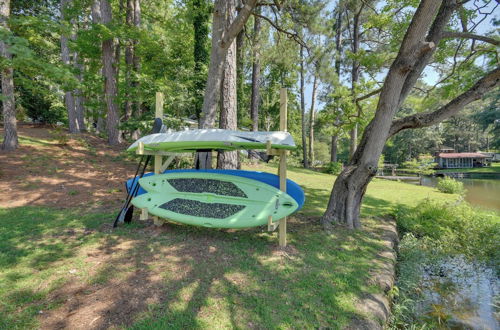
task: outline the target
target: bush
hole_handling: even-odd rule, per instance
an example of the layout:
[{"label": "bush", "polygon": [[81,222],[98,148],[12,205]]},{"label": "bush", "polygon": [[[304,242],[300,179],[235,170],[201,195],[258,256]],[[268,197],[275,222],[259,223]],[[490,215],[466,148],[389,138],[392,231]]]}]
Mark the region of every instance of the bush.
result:
[{"label": "bush", "polygon": [[500,251],[498,244],[498,237],[500,237],[500,217],[495,213],[473,208],[466,203],[455,203],[449,204],[425,200],[412,209],[401,208],[396,213],[398,229],[403,234],[410,233],[419,239],[426,239],[430,241],[425,245],[434,245],[433,252],[437,251],[436,247],[448,254],[462,254],[470,258],[475,258],[492,264],[500,272]]},{"label": "bush", "polygon": [[69,136],[65,129],[61,126],[56,126],[50,131],[49,132],[53,138],[57,141],[58,145],[63,146],[67,145],[69,141]]},{"label": "bush", "polygon": [[327,163],[324,169],[324,172],[327,173],[335,175],[337,175],[341,172],[343,167],[341,162],[330,162],[328,163]]},{"label": "bush", "polygon": [[461,194],[461,195],[465,193],[465,191],[463,183],[456,180],[450,177],[446,177],[438,179],[437,188],[440,191],[444,193],[453,194]]}]

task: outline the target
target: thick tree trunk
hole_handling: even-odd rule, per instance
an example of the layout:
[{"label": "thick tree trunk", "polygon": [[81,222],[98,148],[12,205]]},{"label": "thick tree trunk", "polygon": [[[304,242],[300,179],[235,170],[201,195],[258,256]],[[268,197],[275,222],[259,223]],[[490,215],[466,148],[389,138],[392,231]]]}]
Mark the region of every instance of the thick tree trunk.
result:
[{"label": "thick tree trunk", "polygon": [[[2,149],[6,151],[12,151],[18,148],[19,142],[18,144],[17,125],[14,92],[13,69],[12,67],[5,67],[2,71],[1,83],[3,100],[2,99],[3,107],[4,135],[4,140],[2,144]],[[0,26],[4,29],[9,31],[9,27],[7,21],[10,15],[10,0],[2,0],[0,3]],[[8,47],[3,40],[0,40],[0,54],[5,60],[10,61],[12,56],[8,50]]]},{"label": "thick tree trunk", "polygon": [[[103,74],[105,82],[104,87],[104,94],[107,111],[106,124],[106,128],[108,136],[108,144],[115,145],[121,143],[121,134],[119,130],[119,110],[116,101],[118,92],[117,88],[115,60],[114,40],[111,38],[102,41]],[[110,24],[112,19],[112,12],[109,0],[101,0],[101,6],[102,24]]]},{"label": "thick tree trunk", "polygon": [[[229,27],[225,28],[225,22],[228,18],[228,14],[226,11],[226,3],[222,0],[215,0],[212,26],[212,44],[209,69],[203,103],[202,114],[200,120],[200,128],[213,128],[215,123],[215,119],[217,107],[220,96],[220,90],[225,59],[228,49],[248,19],[258,0],[248,0],[237,16]],[[198,168],[211,168],[211,153],[198,153],[195,166]]]},{"label": "thick tree trunk", "polygon": [[314,167],[314,133],[315,111],[315,105],[316,95],[318,84],[317,73],[315,73],[313,81],[313,87],[312,91],[311,104],[309,122],[309,161],[311,166]]},{"label": "thick tree trunk", "polygon": [[[220,128],[235,130],[237,129],[237,83],[236,79],[237,77],[236,40],[233,40],[226,54],[221,90],[220,107]],[[238,151],[219,151],[217,159],[217,169],[236,169],[238,166]],[[236,15],[236,0],[226,0],[226,12],[228,16],[225,21],[225,28],[227,29],[234,20]]]},{"label": "thick tree trunk", "polygon": [[[64,97],[64,101],[67,111],[68,116],[69,132],[72,133],[80,133],[79,123],[77,118],[74,95],[72,91],[66,91]],[[68,44],[69,37],[63,33],[61,36],[61,59],[64,64],[69,67],[71,65],[70,52]],[[65,22],[65,12],[67,8],[71,3],[71,0],[61,0],[60,4],[61,18],[61,22]]]},{"label": "thick tree trunk", "polygon": [[302,135],[301,133],[302,141],[303,163],[304,168],[309,168],[308,156],[307,147],[307,131],[306,124],[305,101],[305,96],[304,92],[305,86],[305,81],[304,58],[304,48],[301,44],[300,51],[300,95],[301,117],[301,125]]},{"label": "thick tree trunk", "polygon": [[455,2],[445,0],[436,17],[441,1],[431,0],[422,0],[410,24],[403,40],[398,54],[388,71],[373,120],[369,123],[364,132],[360,143],[349,163],[339,176],[334,185],[327,208],[322,218],[325,229],[330,229],[333,222],[344,224],[351,228],[357,228],[361,225],[359,218],[361,203],[367,187],[372,177],[376,175],[378,161],[389,134],[394,116],[408,92],[421,74],[440,40],[441,34],[455,7]]},{"label": "thick tree trunk", "polygon": [[331,162],[337,162],[338,146],[338,135],[332,135],[331,142]]}]

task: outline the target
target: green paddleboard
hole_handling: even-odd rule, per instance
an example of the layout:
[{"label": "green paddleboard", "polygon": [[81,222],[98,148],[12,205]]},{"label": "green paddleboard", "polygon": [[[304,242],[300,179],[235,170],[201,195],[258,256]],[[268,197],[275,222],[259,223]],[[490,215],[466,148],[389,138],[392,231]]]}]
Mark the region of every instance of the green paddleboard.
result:
[{"label": "green paddleboard", "polygon": [[147,208],[150,214],[185,224],[219,228],[242,228],[266,225],[270,216],[274,222],[292,213],[299,208],[294,198],[270,185],[251,179],[231,175],[202,172],[198,173],[188,172],[182,173],[176,172],[168,173],[145,177],[139,180],[141,187],[145,189],[148,193],[135,197],[131,203],[138,208]]}]

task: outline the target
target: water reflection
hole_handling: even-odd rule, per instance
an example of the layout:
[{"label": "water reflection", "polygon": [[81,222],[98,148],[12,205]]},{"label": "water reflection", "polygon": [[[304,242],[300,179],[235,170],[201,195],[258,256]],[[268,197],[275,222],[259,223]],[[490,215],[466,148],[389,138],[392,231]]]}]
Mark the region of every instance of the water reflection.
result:
[{"label": "water reflection", "polygon": [[493,270],[485,266],[469,262],[460,256],[443,261],[436,265],[426,267],[423,286],[425,299],[421,305],[420,313],[438,320],[442,324],[446,323],[449,327],[456,328],[489,329],[500,329],[500,281]]},{"label": "water reflection", "polygon": [[[467,190],[465,198],[467,201],[473,205],[495,210],[500,211],[500,180],[494,179],[483,179],[476,178],[472,179],[456,179],[464,183],[464,186]],[[421,179],[423,185],[428,186],[435,187],[437,183],[437,178],[433,177],[425,177]]]}]

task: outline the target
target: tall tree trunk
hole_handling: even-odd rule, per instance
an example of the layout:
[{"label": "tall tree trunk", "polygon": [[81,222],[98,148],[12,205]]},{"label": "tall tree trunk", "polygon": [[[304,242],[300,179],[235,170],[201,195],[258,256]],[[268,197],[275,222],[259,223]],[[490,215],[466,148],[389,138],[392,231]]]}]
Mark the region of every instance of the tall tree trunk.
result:
[{"label": "tall tree trunk", "polygon": [[208,41],[209,31],[209,6],[207,0],[192,0],[192,9],[194,37],[194,46],[193,50],[194,60],[194,87],[195,91],[194,104],[195,116],[199,119],[203,104],[203,94],[205,89],[206,79],[206,69],[209,59]]},{"label": "tall tree trunk", "polygon": [[[237,81],[236,40],[233,40],[226,54],[221,90],[220,107],[220,128],[235,130],[237,129]],[[219,151],[217,159],[217,168],[222,169],[236,169],[238,166],[238,151]],[[236,0],[226,0],[226,12],[228,16],[225,21],[225,28],[227,29],[234,20],[236,15]]]},{"label": "tall tree trunk", "polygon": [[[106,128],[108,136],[108,144],[115,145],[121,143],[121,135],[119,129],[119,110],[116,102],[118,90],[117,92],[116,70],[115,63],[114,42],[113,37],[102,41],[103,74],[105,82],[104,87],[104,94],[107,111],[106,124]],[[102,23],[106,25],[110,25],[112,18],[112,11],[109,0],[101,0],[101,7]]]},{"label": "tall tree trunk", "polygon": [[[86,130],[85,121],[85,114],[84,101],[81,89],[78,88],[74,90],[75,112],[79,130],[84,131]],[[83,82],[83,75],[84,65],[82,64],[77,52],[74,52],[74,66],[77,72],[77,78],[80,84]]]},{"label": "tall tree trunk", "polygon": [[[228,49],[248,19],[258,0],[248,0],[230,26],[226,30],[224,22],[228,17],[224,0],[215,0],[212,26],[212,43],[209,70],[207,80],[203,102],[202,115],[200,121],[200,128],[214,128],[217,107],[220,96],[220,90],[225,59]],[[198,168],[209,168],[211,165],[211,153],[198,153],[195,166]]]},{"label": "tall tree trunk", "polygon": [[337,158],[338,148],[337,150],[338,144],[338,135],[332,135],[331,144],[331,157],[330,161],[333,162],[337,162],[338,159]]},{"label": "tall tree trunk", "polygon": [[[407,125],[422,125],[423,114],[411,116],[402,120],[393,121],[394,115],[413,87],[435,51],[436,46],[439,42],[443,31],[456,7],[455,1],[422,0],[407,30],[397,55],[388,72],[381,91],[375,115],[364,131],[360,144],[349,163],[338,177],[334,185],[327,208],[322,218],[325,228],[329,229],[333,221],[344,224],[351,228],[357,228],[361,226],[359,218],[361,203],[367,187],[372,178],[376,174],[379,157],[389,136],[396,133]],[[439,109],[431,114],[430,123],[437,123],[431,119],[440,118],[443,112],[447,115],[445,105],[444,110]],[[455,108],[462,108],[467,104],[460,95],[456,104],[451,102]],[[491,87],[500,84],[500,71],[495,81],[489,81]],[[468,102],[473,101],[472,96]],[[474,93],[477,98],[481,97]]]},{"label": "tall tree trunk", "polygon": [[304,48],[301,44],[300,51],[300,95],[301,117],[302,143],[303,159],[303,165],[305,168],[309,168],[308,156],[307,147],[307,133],[306,124],[305,101],[305,97],[304,93],[305,85],[305,81],[304,58]]},{"label": "tall tree trunk", "polygon": [[[6,151],[12,151],[18,148],[19,142],[18,143],[17,126],[14,92],[13,69],[11,66],[6,66],[2,71],[1,83],[3,100],[2,99],[3,107],[4,135],[4,140],[2,144],[2,149]],[[0,3],[0,26],[9,32],[9,27],[7,21],[10,16],[10,0],[2,0]],[[12,58],[7,45],[3,40],[0,40],[0,54],[6,61],[10,61]]]},{"label": "tall tree trunk", "polygon": [[[343,10],[339,2],[337,9],[337,15],[335,27],[336,31],[335,32],[336,36],[335,37],[336,50],[335,61],[335,70],[338,82],[340,80],[340,76],[342,53],[342,14]],[[331,144],[331,162],[337,162],[338,142],[338,131],[336,134],[332,135]],[[336,97],[334,101],[335,102],[336,112],[340,117],[340,112],[339,97]],[[335,124],[338,124],[339,118],[335,118]]]},{"label": "tall tree trunk", "polygon": [[[132,86],[132,79],[134,60],[134,40],[130,39],[125,41],[125,79],[126,83],[125,98],[125,108],[124,119],[125,121],[129,120],[132,116],[133,109]],[[131,28],[134,26],[135,0],[127,0],[126,5],[126,23],[127,27]]]},{"label": "tall tree trunk", "polygon": [[317,74],[317,70],[316,72],[313,79],[313,87],[312,91],[311,104],[309,122],[309,159],[311,166],[314,166],[314,133],[315,111],[315,106],[316,94],[318,85]]},{"label": "tall tree trunk", "polygon": [[245,37],[244,30],[241,30],[236,39],[236,50],[237,82],[237,102],[238,126],[240,126],[241,120],[244,113],[244,85],[245,81],[244,72],[244,45],[245,47],[244,39]]},{"label": "tall tree trunk", "polygon": [[[79,123],[77,117],[75,105],[75,101],[74,96],[72,91],[66,91],[64,97],[64,102],[68,113],[69,131],[71,133],[80,133]],[[63,33],[61,35],[61,59],[64,64],[69,67],[71,65],[70,52],[68,44],[69,37]],[[71,0],[61,0],[60,5],[61,18],[61,22],[64,23],[66,18],[65,17],[65,13],[68,7],[71,3]]]},{"label": "tall tree trunk", "polygon": [[[353,29],[352,34],[353,38],[352,47],[352,53],[356,56],[359,50],[360,40],[360,24],[359,20],[364,6],[362,3],[360,9],[355,13],[353,21]],[[358,105],[355,101],[356,97],[356,90],[357,84],[359,80],[360,64],[358,60],[353,59],[351,74],[351,91],[353,99],[354,104]],[[350,157],[352,158],[357,147],[358,137],[358,122],[356,122],[353,128],[350,133]],[[360,111],[358,108],[357,115],[360,116]]]},{"label": "tall tree trunk", "polygon": [[[101,7],[100,0],[95,0],[92,2],[91,9],[92,23],[95,24],[100,24],[102,21]],[[99,134],[105,133],[105,120],[104,122],[105,114],[105,110],[100,106],[96,113],[95,114],[96,118],[94,118],[94,119],[96,123],[96,129],[97,133],[101,133]],[[100,99],[100,94],[99,94],[95,96]],[[101,74],[103,72],[101,67]]]},{"label": "tall tree trunk", "polygon": [[[259,129],[259,118],[260,96],[261,65],[260,60],[260,42],[261,20],[259,16],[254,16],[254,26],[252,48],[252,88],[251,93],[250,116],[252,123],[252,131],[257,132]],[[250,150],[249,153],[251,159],[256,162],[258,158],[254,150]],[[255,13],[260,14],[261,10],[258,6]]]},{"label": "tall tree trunk", "polygon": [[[137,78],[141,71],[141,59],[137,49],[139,41],[134,39],[133,42],[133,50],[134,48],[133,57],[133,67],[135,76],[132,82],[132,88],[136,91],[135,96],[136,101],[135,102],[135,106],[134,115],[138,118],[141,114],[142,96],[141,92],[139,88],[139,82]],[[135,0],[134,5],[134,25],[138,30],[141,26],[141,0]]]}]

